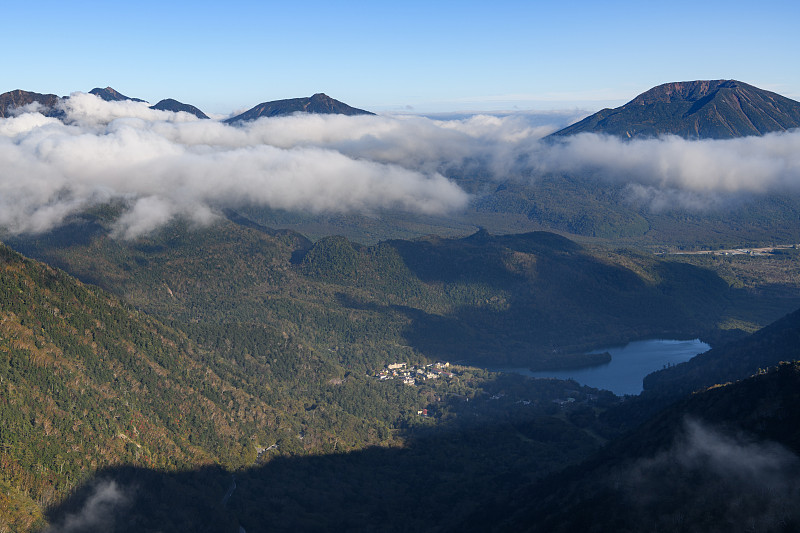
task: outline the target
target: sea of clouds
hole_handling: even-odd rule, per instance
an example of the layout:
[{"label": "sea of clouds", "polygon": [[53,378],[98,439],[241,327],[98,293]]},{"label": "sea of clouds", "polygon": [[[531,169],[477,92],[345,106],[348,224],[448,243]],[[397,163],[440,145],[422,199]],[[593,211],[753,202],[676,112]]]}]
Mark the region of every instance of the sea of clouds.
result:
[{"label": "sea of clouds", "polygon": [[60,120],[39,114],[35,105],[17,110],[16,116],[0,120],[0,227],[7,234],[47,231],[90,206],[117,200],[128,207],[115,223],[115,234],[126,239],[144,235],[180,215],[200,224],[212,222],[223,207],[258,206],[315,213],[376,213],[388,209],[427,214],[451,214],[467,208],[471,198],[451,177],[479,166],[483,175],[501,181],[511,179],[535,181],[542,174],[554,172],[577,173],[627,187],[630,195],[656,208],[675,205],[703,209],[721,195],[797,190],[800,183],[800,132],[722,141],[689,141],[675,137],[628,141],[600,135],[584,134],[553,141],[543,139],[575,115],[553,114],[550,125],[524,114],[488,115],[442,118],[406,115],[386,116],[298,115],[264,119],[232,126],[216,120],[200,120],[190,114],[154,110],[139,101],[107,102],[91,94],[75,93],[58,104],[65,115]]}]

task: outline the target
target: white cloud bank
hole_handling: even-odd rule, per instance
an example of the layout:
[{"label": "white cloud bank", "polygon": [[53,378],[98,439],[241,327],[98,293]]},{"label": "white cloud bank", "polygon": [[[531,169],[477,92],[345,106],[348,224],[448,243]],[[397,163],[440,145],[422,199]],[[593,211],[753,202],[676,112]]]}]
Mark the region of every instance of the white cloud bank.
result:
[{"label": "white cloud bank", "polygon": [[438,215],[464,208],[471,197],[444,176],[476,172],[498,179],[533,179],[546,172],[579,174],[626,186],[631,199],[656,208],[677,207],[701,209],[726,195],[800,190],[800,132],[722,141],[687,141],[676,137],[628,141],[588,133],[550,142],[541,139],[565,123],[568,115],[553,115],[552,125],[542,125],[541,116],[519,115],[498,116],[480,115],[453,119],[395,116],[298,115],[260,120],[235,127],[183,113],[152,110],[140,102],[106,102],[92,95],[75,93],[61,104],[66,117],[63,122],[31,111],[0,120],[0,227],[11,234],[49,230],[87,206],[120,199],[129,207],[116,222],[117,235],[132,238],[146,233],[181,215],[203,224],[213,220],[219,208],[253,205],[321,213],[374,213],[387,208]]},{"label": "white cloud bank", "polygon": [[590,175],[609,182],[626,184],[632,199],[644,201],[656,209],[674,207],[701,209],[732,195],[784,192],[795,193],[800,191],[800,129],[788,132],[770,134],[760,137],[749,137],[725,140],[688,140],[675,136],[629,141],[605,135],[581,134],[563,139],[537,153],[539,157],[533,164],[539,172],[551,171]]},{"label": "white cloud bank", "polygon": [[[207,120],[201,121],[189,114],[150,110],[146,104],[134,102],[105,102],[92,95],[76,93],[62,104],[66,117],[65,122],[28,112],[0,121],[0,226],[12,233],[45,231],[59,224],[64,218],[94,204],[122,198],[130,207],[117,222],[118,234],[131,238],[152,230],[181,214],[201,223],[211,220],[216,207],[255,204],[279,208],[326,212],[370,211],[395,208],[424,213],[440,213],[465,207],[469,196],[439,173],[413,170],[388,161],[372,160],[328,147],[318,139],[326,134],[309,130],[310,142],[274,142],[255,125],[238,128]],[[333,136],[338,125],[327,126]],[[290,130],[287,134],[296,137],[299,133]]]}]

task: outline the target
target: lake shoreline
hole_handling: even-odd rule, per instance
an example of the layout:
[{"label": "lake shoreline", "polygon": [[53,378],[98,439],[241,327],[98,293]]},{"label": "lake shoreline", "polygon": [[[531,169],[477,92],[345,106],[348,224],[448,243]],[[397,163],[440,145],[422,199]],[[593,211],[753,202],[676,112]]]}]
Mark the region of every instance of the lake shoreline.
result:
[{"label": "lake shoreline", "polygon": [[607,390],[619,395],[639,395],[643,389],[642,383],[645,376],[660,369],[687,361],[693,357],[710,349],[710,345],[696,338],[689,340],[667,339],[649,339],[630,342],[622,346],[596,349],[592,353],[607,356],[611,359],[604,363],[576,368],[568,368],[541,370],[534,370],[522,367],[495,367],[486,369],[495,372],[515,373],[535,378],[572,379],[580,384]]}]

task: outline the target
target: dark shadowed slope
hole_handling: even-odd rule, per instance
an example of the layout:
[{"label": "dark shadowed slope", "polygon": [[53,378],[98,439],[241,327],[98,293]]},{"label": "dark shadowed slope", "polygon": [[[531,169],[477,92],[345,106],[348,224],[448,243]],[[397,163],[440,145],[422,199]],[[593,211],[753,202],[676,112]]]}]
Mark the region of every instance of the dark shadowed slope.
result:
[{"label": "dark shadowed slope", "polygon": [[664,393],[668,392],[684,394],[716,384],[738,380],[783,361],[800,360],[800,310],[792,313],[741,341],[734,342],[711,350],[679,365],[653,373],[646,377],[644,383],[645,390]]},{"label": "dark shadowed slope", "polygon": [[[664,372],[656,385],[679,394],[684,380],[689,384],[686,390],[730,380],[734,382],[686,395],[608,446],[588,462],[518,492],[515,501],[502,503],[506,507],[492,512],[500,519],[485,530],[566,532],[573,531],[797,531],[800,526],[800,457],[800,366],[797,341],[800,328],[800,312],[795,312],[750,336]],[[634,419],[661,403],[662,398],[646,393],[634,401],[621,404],[599,417],[612,425],[619,425],[621,418]]]},{"label": "dark shadowed slope", "polygon": [[800,362],[782,364],[769,372],[730,385],[718,387],[690,396],[648,421],[632,434],[612,444],[591,461],[548,479],[531,490],[522,490],[513,506],[523,509],[508,521],[492,524],[484,530],[555,532],[590,531],[601,532],[666,531],[797,531],[800,526],[800,457]]},{"label": "dark shadowed slope", "polygon": [[565,136],[580,133],[604,133],[627,138],[650,137],[669,134],[689,138],[710,138],[717,139],[749,136],[789,130],[800,126],[800,103],[775,93],[763,90],[735,80],[706,80],[668,83],[651,89],[619,108],[602,110],[573,125],[554,133],[552,137]]}]

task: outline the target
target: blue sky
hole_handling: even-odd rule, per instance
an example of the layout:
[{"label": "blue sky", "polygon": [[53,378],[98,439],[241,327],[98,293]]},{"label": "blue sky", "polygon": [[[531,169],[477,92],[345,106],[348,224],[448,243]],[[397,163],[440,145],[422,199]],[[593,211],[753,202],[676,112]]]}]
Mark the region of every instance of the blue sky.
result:
[{"label": "blue sky", "polygon": [[17,88],[61,95],[109,85],[128,95],[152,101],[172,97],[213,113],[228,113],[263,101],[324,93],[355,106],[383,112],[425,112],[575,109],[594,110],[623,103],[656,84],[672,81],[733,78],[800,100],[800,71],[797,67],[798,45],[795,26],[800,17],[800,2],[766,0],[756,4],[731,1],[690,2],[570,1],[416,2],[301,2],[156,2],[148,0],[128,3],[46,1],[3,5],[4,28],[0,40],[4,53],[0,93]]}]

